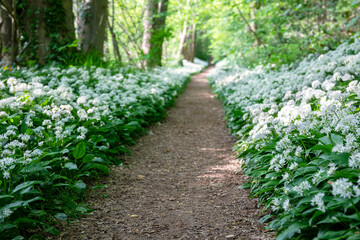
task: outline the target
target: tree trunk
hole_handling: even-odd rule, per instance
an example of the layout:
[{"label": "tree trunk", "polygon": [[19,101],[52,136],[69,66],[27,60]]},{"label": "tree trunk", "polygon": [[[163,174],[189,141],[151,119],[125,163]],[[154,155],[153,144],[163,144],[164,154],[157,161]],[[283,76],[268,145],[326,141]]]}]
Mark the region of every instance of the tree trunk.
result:
[{"label": "tree trunk", "polygon": [[44,15],[45,17],[45,6],[46,2],[39,0],[25,0],[26,5],[25,14],[21,20],[21,26],[27,42],[30,42],[30,47],[26,53],[27,57],[31,60],[36,60],[37,63],[44,65],[45,63],[45,59],[48,53],[47,49],[50,43],[50,40],[46,33],[45,22]]},{"label": "tree trunk", "polygon": [[167,15],[168,0],[148,0],[145,12],[144,21],[144,30],[142,48],[143,52],[146,56],[145,63],[146,68],[152,68],[156,66],[161,66],[162,54],[163,49],[162,48],[164,41],[166,31],[165,30],[166,17]]},{"label": "tree trunk", "polygon": [[62,30],[62,38],[67,39],[67,40],[72,42],[76,39],[75,36],[75,25],[74,27],[75,17],[73,11],[73,0],[62,0],[62,5],[65,15],[65,29]]},{"label": "tree trunk", "polygon": [[16,62],[16,58],[18,50],[17,24],[16,23],[17,19],[16,18],[16,5],[15,7],[16,1],[14,0],[5,0],[1,2],[1,10],[0,14],[1,18],[1,43],[3,55],[2,61],[4,65],[10,65]]},{"label": "tree trunk", "polygon": [[83,15],[80,20],[79,27],[80,32],[79,38],[82,39],[81,48],[86,53],[94,51],[101,56],[104,54],[104,46],[106,30],[106,24],[108,16],[108,0],[85,0],[83,7]]},{"label": "tree trunk", "polygon": [[[39,64],[44,65],[47,60],[56,60],[59,55],[58,49],[63,46],[74,41],[75,40],[74,17],[72,10],[72,0],[50,1],[52,0],[20,0],[22,4],[22,8],[18,9],[21,16],[19,20],[21,28],[22,40],[22,45],[27,45],[27,48],[21,51],[24,51],[26,60],[34,60]],[[72,49],[66,49],[70,51]]]},{"label": "tree trunk", "polygon": [[196,49],[196,24],[193,24],[187,28],[184,41],[182,48],[181,53],[184,59],[189,61],[192,62],[194,61]]},{"label": "tree trunk", "polygon": [[[186,17],[182,34],[180,38],[179,57],[180,60],[182,55],[182,59],[189,60],[187,61],[193,62],[195,57],[196,49],[196,34],[197,36],[196,29],[196,24],[189,25],[188,15]],[[190,5],[190,0],[187,0],[186,4],[188,8]],[[194,1],[196,4],[196,0]]]}]

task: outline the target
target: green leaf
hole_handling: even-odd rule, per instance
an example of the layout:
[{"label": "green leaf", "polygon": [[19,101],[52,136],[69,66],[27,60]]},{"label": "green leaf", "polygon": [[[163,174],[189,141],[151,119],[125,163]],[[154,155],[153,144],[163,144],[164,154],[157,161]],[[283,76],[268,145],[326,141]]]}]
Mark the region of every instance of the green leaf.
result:
[{"label": "green leaf", "polygon": [[39,223],[39,221],[33,219],[27,218],[18,218],[13,222],[18,225],[20,223]]},{"label": "green leaf", "polygon": [[84,213],[88,211],[88,209],[85,209],[87,208],[81,206],[77,206],[75,210],[79,212],[80,212]]},{"label": "green leaf", "polygon": [[61,234],[60,233],[59,230],[54,227],[50,227],[44,230],[49,233],[57,236]]},{"label": "green leaf", "polygon": [[104,165],[96,163],[92,163],[88,168],[89,169],[97,169],[103,172],[104,174],[108,175],[110,171],[108,167]]},{"label": "green leaf", "polygon": [[97,185],[95,186],[94,186],[90,189],[96,190],[94,189],[107,188],[107,185]]},{"label": "green leaf", "polygon": [[44,167],[40,165],[35,163],[36,164],[31,164],[24,167],[20,172],[23,173],[33,173],[42,171],[46,171],[48,170]]},{"label": "green leaf", "polygon": [[269,219],[275,216],[270,214],[269,214],[267,215],[266,215],[259,220],[260,223],[264,223]]},{"label": "green leaf", "polygon": [[0,199],[9,198],[14,198],[14,196],[10,195],[0,195]]},{"label": "green leaf", "polygon": [[74,170],[78,169],[78,168],[77,164],[70,162],[69,162],[65,164],[64,167],[65,168],[69,169],[70,170]]},{"label": "green leaf", "polygon": [[325,136],[319,139],[319,141],[325,145],[332,145],[332,143],[329,137],[327,136]]},{"label": "green leaf", "polygon": [[76,182],[74,186],[78,189],[81,190],[85,190],[86,188],[86,184],[84,182],[80,181]]},{"label": "green leaf", "polygon": [[338,237],[340,237],[345,234],[349,230],[343,230],[341,231],[327,231],[322,235],[315,238],[315,240],[323,240],[334,239]]},{"label": "green leaf", "polygon": [[341,144],[342,146],[343,142],[343,137],[339,135],[331,133],[331,139],[334,144],[335,142],[335,145]]},{"label": "green leaf", "polygon": [[29,181],[22,183],[16,186],[14,190],[13,189],[12,193],[15,193],[21,190],[30,187],[28,186],[32,186],[36,184],[42,183],[42,181]]},{"label": "green leaf", "polygon": [[86,147],[84,142],[80,142],[75,148],[72,153],[75,159],[79,159],[83,157],[85,155],[86,151]]},{"label": "green leaf", "polygon": [[17,236],[11,239],[14,240],[21,240],[26,239],[24,237],[19,235],[20,236]]},{"label": "green leaf", "polygon": [[291,225],[284,231],[275,239],[280,240],[282,240],[293,239],[293,236],[298,233],[301,233],[301,229],[308,226],[308,225],[300,223],[295,223]]},{"label": "green leaf", "polygon": [[67,219],[67,215],[64,213],[57,213],[54,217],[57,219],[64,221],[68,220]]},{"label": "green leaf", "polygon": [[17,226],[13,224],[0,224],[0,233],[10,229],[17,228]]},{"label": "green leaf", "polygon": [[21,125],[21,129],[20,130],[22,134],[26,133],[27,128],[28,130],[28,125],[25,123],[28,122],[30,119],[31,115],[27,115],[23,120]]},{"label": "green leaf", "polygon": [[348,166],[349,153],[325,153],[321,155],[320,154],[319,158],[333,162],[337,164],[337,165],[344,166]]}]

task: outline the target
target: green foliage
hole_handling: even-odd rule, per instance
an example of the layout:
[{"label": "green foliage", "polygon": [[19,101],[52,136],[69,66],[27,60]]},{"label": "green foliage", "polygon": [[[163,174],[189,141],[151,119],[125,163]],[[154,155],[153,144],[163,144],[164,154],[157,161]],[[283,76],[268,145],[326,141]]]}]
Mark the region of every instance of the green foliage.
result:
[{"label": "green foliage", "polygon": [[234,148],[242,164],[241,169],[249,177],[249,181],[240,188],[249,188],[251,197],[259,198],[260,204],[272,214],[262,217],[261,222],[269,222],[267,228],[277,232],[277,239],[360,239],[360,162],[358,152],[360,136],[354,133],[358,131],[360,113],[359,104],[360,87],[359,85],[360,75],[353,69],[358,67],[360,41],[358,35],[345,42],[336,49],[318,57],[310,56],[306,58],[297,65],[285,66],[276,71],[259,66],[253,69],[239,67],[239,70],[218,70],[211,78],[211,84],[224,105],[229,126],[238,139]]},{"label": "green foliage", "polygon": [[[121,155],[130,154],[127,147],[135,143],[135,139],[147,132],[146,127],[153,123],[161,120],[166,114],[166,109],[174,104],[177,95],[182,91],[189,79],[190,71],[181,73],[175,71],[171,73],[163,69],[146,74],[137,70],[114,67],[107,69],[93,67],[88,68],[62,68],[53,66],[39,69],[23,69],[11,71],[2,70],[0,83],[7,85],[1,91],[1,101],[13,100],[6,105],[1,105],[0,128],[0,148],[2,149],[0,177],[0,239],[42,238],[33,232],[45,232],[59,236],[59,231],[54,227],[58,221],[70,221],[93,210],[84,203],[85,191],[105,187],[100,185],[91,187],[86,184],[89,179],[96,179],[109,174],[111,165],[122,165]],[[77,101],[81,90],[85,87],[99,93],[97,100],[99,105],[90,105],[86,102]],[[22,86],[27,85],[40,84],[42,90],[52,88],[53,94],[42,94],[35,96],[32,90],[17,89],[16,94],[9,88],[18,84]],[[109,78],[117,85],[115,90],[103,84]],[[107,114],[100,113],[98,107],[112,111]],[[98,117],[91,117],[91,110],[99,113]],[[62,88],[69,83],[70,91]],[[153,84],[155,93],[148,90]],[[12,148],[10,144],[20,145]],[[85,114],[89,117],[82,117],[81,113]],[[163,79],[172,78],[171,82]],[[126,100],[130,103],[122,105]],[[128,90],[126,84],[131,86]],[[114,90],[117,94],[113,95]]]},{"label": "green foliage", "polygon": [[216,60],[227,58],[235,63],[250,66],[273,64],[278,66],[295,62],[311,53],[322,53],[330,49],[334,49],[340,44],[342,39],[347,38],[359,30],[358,1],[349,0],[333,1],[318,1],[314,0],[308,1],[291,0],[273,1],[258,0],[254,1],[236,0],[238,1],[217,1],[213,2],[204,10],[205,14],[211,15],[205,26],[209,29],[208,34],[211,41],[211,51]]}]

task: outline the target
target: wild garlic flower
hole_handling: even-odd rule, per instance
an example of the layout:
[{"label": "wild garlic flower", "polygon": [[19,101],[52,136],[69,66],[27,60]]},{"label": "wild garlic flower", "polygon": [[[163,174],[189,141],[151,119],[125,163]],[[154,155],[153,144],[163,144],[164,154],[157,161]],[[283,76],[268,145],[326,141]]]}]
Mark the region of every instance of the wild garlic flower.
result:
[{"label": "wild garlic flower", "polygon": [[280,199],[275,197],[272,201],[271,203],[272,203],[271,207],[272,211],[276,211],[280,210],[281,206],[281,202]]},{"label": "wild garlic flower", "polygon": [[351,198],[353,195],[352,191],[353,189],[353,185],[350,181],[349,183],[349,179],[343,178],[338,179],[332,183],[332,193],[335,197],[336,196],[340,195],[340,197],[345,198]]},{"label": "wild garlic flower", "polygon": [[293,187],[292,190],[293,191],[297,192],[300,196],[304,196],[305,192],[306,191],[310,189],[311,188],[311,184],[307,181],[306,180],[302,182],[297,186]]},{"label": "wild garlic flower", "polygon": [[321,210],[319,211],[325,212],[326,209],[324,204],[323,197],[326,195],[323,193],[319,193],[317,194],[312,198],[311,203],[312,206],[316,206],[316,209]]},{"label": "wild garlic flower", "polygon": [[291,199],[286,199],[283,203],[283,208],[285,211],[289,211],[291,207],[290,200]]},{"label": "wild garlic flower", "polygon": [[327,175],[330,176],[334,174],[335,174],[335,172],[337,169],[337,167],[335,163],[329,163],[328,168],[329,166],[328,172],[327,170]]}]

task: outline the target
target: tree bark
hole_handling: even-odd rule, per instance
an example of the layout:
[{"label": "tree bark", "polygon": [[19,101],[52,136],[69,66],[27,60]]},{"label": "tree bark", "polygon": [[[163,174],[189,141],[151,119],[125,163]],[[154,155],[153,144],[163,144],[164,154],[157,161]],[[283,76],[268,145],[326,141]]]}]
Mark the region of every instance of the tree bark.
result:
[{"label": "tree bark", "polygon": [[185,60],[192,62],[194,61],[196,49],[196,24],[192,24],[194,25],[188,26],[188,27],[185,34],[185,37],[181,51],[181,54]]},{"label": "tree bark", "polygon": [[[20,14],[19,22],[20,29],[22,36],[21,44],[28,47],[22,50],[25,54],[25,59],[28,60],[34,61],[39,64],[44,65],[49,60],[57,60],[59,53],[57,50],[61,47],[74,41],[75,40],[74,17],[72,9],[72,0],[63,0],[59,1],[49,0],[17,0],[22,2],[22,8],[18,10]],[[63,51],[72,51],[72,49],[66,49]]]},{"label": "tree bark", "polygon": [[18,38],[17,34],[18,30],[17,27],[16,8],[15,3],[16,5],[16,0],[0,0],[1,9],[0,13],[1,19],[1,45],[3,52],[3,56],[2,61],[3,65],[10,65],[16,62],[16,58],[18,51]]},{"label": "tree bark", "polygon": [[142,48],[143,52],[146,57],[145,62],[145,66],[148,68],[152,68],[156,66],[161,66],[162,54],[163,49],[162,48],[164,41],[166,32],[165,29],[166,18],[167,14],[168,0],[148,0],[145,12],[144,21],[144,30]]},{"label": "tree bark", "polygon": [[65,29],[62,30],[62,37],[72,42],[76,39],[75,36],[75,25],[74,27],[75,17],[73,11],[73,0],[61,0],[65,15]]},{"label": "tree bark", "polygon": [[108,0],[85,0],[83,7],[83,15],[80,20],[79,27],[80,32],[79,38],[82,39],[81,47],[84,52],[87,53],[94,51],[101,56],[104,54],[104,46],[106,30],[106,24],[108,16]]},{"label": "tree bark", "polygon": [[[189,21],[188,16],[186,16],[186,17],[182,34],[180,40],[179,54],[179,58],[180,60],[182,55],[182,59],[189,60],[187,61],[193,62],[195,57],[196,51],[196,38],[197,34],[196,29],[196,24],[189,25]],[[186,4],[188,8],[189,6],[190,8],[190,0],[187,0]],[[194,2],[196,5],[196,0]],[[194,14],[193,17],[195,17]]]}]

